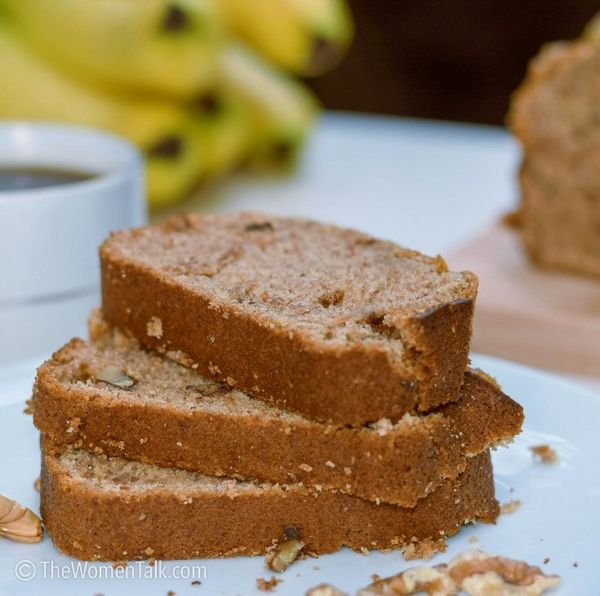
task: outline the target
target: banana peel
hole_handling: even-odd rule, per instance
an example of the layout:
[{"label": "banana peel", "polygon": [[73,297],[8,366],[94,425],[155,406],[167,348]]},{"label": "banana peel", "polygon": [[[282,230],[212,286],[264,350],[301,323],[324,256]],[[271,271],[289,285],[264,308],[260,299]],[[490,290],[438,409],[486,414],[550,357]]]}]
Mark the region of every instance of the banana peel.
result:
[{"label": "banana peel", "polygon": [[597,13],[588,23],[585,27],[583,36],[589,40],[596,41],[600,41],[600,13]]}]

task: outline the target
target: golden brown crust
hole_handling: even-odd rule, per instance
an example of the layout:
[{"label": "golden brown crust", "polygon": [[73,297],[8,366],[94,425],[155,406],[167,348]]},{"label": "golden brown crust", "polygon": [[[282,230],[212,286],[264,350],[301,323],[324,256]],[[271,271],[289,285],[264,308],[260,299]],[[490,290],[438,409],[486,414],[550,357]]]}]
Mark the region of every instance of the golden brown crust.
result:
[{"label": "golden brown crust", "polygon": [[407,328],[403,335],[404,339],[415,350],[415,373],[418,385],[416,410],[426,412],[457,399],[463,379],[462,374],[468,365],[468,352],[472,330],[474,303],[470,298],[436,307],[406,322]]},{"label": "golden brown crust", "polygon": [[[103,314],[110,324],[130,331],[144,345],[157,349],[186,365],[195,365],[200,373],[233,384],[248,393],[282,408],[299,413],[308,418],[338,425],[359,425],[385,417],[396,421],[406,412],[427,411],[457,399],[467,363],[477,279],[473,274],[464,273],[464,297],[440,304],[420,314],[406,316],[394,330],[404,346],[402,367],[392,361],[388,354],[368,342],[331,343],[316,340],[283,325],[267,324],[250,312],[221,301],[214,301],[212,295],[177,282],[176,278],[121,254],[119,246],[123,236],[113,235],[101,247]],[[160,320],[160,333],[149,332],[148,325]]]},{"label": "golden brown crust", "polygon": [[56,546],[64,553],[82,559],[117,560],[146,558],[149,551],[156,559],[174,559],[262,554],[277,540],[281,540],[283,527],[294,526],[306,544],[307,552],[317,554],[336,551],[343,545],[353,548],[384,549],[395,548],[406,542],[454,534],[468,519],[494,522],[499,512],[494,493],[491,463],[487,452],[470,460],[466,470],[458,479],[445,484],[411,510],[389,505],[376,505],[358,498],[331,492],[315,494],[297,485],[288,487],[257,485],[253,490],[231,491],[206,490],[199,486],[183,494],[168,487],[129,491],[126,482],[120,490],[108,490],[75,475],[62,465],[51,445],[45,444],[42,465],[41,510],[44,523]]},{"label": "golden brown crust", "polygon": [[[459,402],[441,407],[435,414],[409,420],[398,428],[375,430],[363,428],[339,429],[319,423],[281,416],[271,409],[234,415],[229,411],[216,411],[199,407],[192,409],[177,404],[153,401],[140,395],[134,399],[130,393],[109,391],[101,384],[77,383],[77,379],[62,379],[60,366],[75,361],[74,368],[91,361],[93,355],[103,352],[80,340],[73,340],[39,369],[34,389],[34,422],[41,432],[58,444],[78,445],[86,449],[133,460],[196,471],[209,475],[247,478],[279,483],[300,482],[313,487],[336,489],[368,499],[411,506],[431,492],[446,478],[454,478],[465,468],[467,458],[501,442],[509,440],[519,432],[523,418],[521,407],[479,376],[467,372]],[[149,366],[158,367],[149,356]]]}]

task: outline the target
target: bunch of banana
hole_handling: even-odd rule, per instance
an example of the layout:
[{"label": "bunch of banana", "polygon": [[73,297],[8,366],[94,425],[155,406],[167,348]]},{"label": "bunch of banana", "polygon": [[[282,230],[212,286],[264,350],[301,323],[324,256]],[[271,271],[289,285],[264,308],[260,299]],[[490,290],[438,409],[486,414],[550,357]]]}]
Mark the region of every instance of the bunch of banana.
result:
[{"label": "bunch of banana", "polygon": [[253,46],[266,57],[285,69],[303,76],[315,76],[323,73],[333,67],[341,58],[349,46],[353,33],[353,24],[349,9],[344,0],[218,0],[224,20],[233,31],[237,33],[242,40]]},{"label": "bunch of banana", "polygon": [[248,111],[248,125],[249,143],[252,149],[248,156],[249,163],[272,168],[287,168],[294,165],[312,123],[318,112],[318,103],[312,94],[299,82],[284,75],[254,55],[241,45],[230,44],[223,52],[220,58],[219,81],[224,93],[239,98]]},{"label": "bunch of banana", "polygon": [[302,74],[318,74],[331,65],[348,45],[353,27],[343,0],[122,0],[0,0],[0,117],[68,122],[103,128],[126,137],[139,146],[146,156],[148,196],[152,207],[166,206],[185,196],[198,183],[220,177],[242,165],[275,169],[289,169],[296,161],[318,111],[318,104],[306,87],[279,68]]},{"label": "bunch of banana", "polygon": [[215,60],[224,35],[221,23],[210,0],[72,0],[3,0],[14,17],[22,38],[52,64],[73,76],[99,85],[186,99],[193,97],[212,83],[215,71]]}]

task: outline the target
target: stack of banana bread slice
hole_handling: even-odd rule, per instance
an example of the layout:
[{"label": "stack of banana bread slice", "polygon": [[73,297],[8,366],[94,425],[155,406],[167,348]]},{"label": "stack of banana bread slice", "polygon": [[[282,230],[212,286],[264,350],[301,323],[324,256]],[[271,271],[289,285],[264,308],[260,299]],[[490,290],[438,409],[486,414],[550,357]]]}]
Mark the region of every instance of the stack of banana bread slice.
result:
[{"label": "stack of banana bread slice", "polygon": [[264,553],[279,543],[294,540],[309,554],[329,553],[345,545],[357,550],[387,549],[452,535],[468,521],[494,522],[498,514],[489,450],[512,439],[520,431],[524,413],[482,372],[468,370],[468,353],[477,280],[470,272],[450,272],[441,257],[432,258],[353,231],[308,221],[253,214],[178,216],[163,225],[113,234],[101,247],[103,306],[90,318],[90,341],[73,339],[39,369],[34,388],[34,420],[42,435],[41,505],[44,522],[56,545],[65,553],[84,559],[186,558]]}]

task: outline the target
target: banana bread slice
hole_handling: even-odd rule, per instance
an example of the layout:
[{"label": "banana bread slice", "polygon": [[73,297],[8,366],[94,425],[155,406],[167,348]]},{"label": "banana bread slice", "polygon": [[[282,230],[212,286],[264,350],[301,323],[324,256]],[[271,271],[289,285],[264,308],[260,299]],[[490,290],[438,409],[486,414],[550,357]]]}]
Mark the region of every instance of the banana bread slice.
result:
[{"label": "banana bread slice", "polygon": [[317,554],[335,551],[344,545],[356,549],[389,549],[410,542],[449,536],[457,532],[464,523],[477,520],[493,523],[498,516],[489,451],[472,458],[463,473],[455,480],[446,482],[414,508],[407,509],[387,504],[378,505],[359,498],[329,491],[313,493],[299,485],[264,484],[216,478],[170,468],[166,468],[69,449],[60,454],[46,441],[43,446],[41,482],[41,513],[45,525],[56,546],[65,554],[87,560],[178,559],[261,554],[292,531],[306,544],[306,552]]},{"label": "banana bread slice", "polygon": [[101,247],[103,311],[110,324],[129,330],[138,340],[199,371],[285,409],[319,421],[343,425],[357,425],[387,417],[396,422],[407,412],[426,411],[457,399],[467,362],[477,278],[473,273],[448,271],[445,262],[357,232],[310,221],[255,214],[179,216],[160,226],[114,233]]},{"label": "banana bread slice", "polygon": [[590,28],[589,36],[570,42],[559,42],[547,45],[531,63],[525,80],[514,96],[508,121],[521,144],[524,154],[520,172],[521,203],[520,216],[520,230],[525,247],[533,261],[538,265],[600,277],[600,119],[598,115],[600,100],[600,25]]},{"label": "banana bread slice", "polygon": [[[519,432],[523,419],[522,408],[486,380],[467,372],[458,402],[443,406],[435,413],[417,416],[407,415],[395,425],[386,420],[364,428],[337,428],[288,413],[227,386],[200,377],[197,373],[141,348],[136,341],[107,326],[97,314],[90,325],[94,343],[72,340],[39,369],[33,393],[35,425],[56,444],[70,444],[110,455],[170,467],[182,468],[208,475],[255,479],[275,483],[303,483],[307,486],[339,490],[371,500],[378,500],[410,507],[438,487],[445,478],[455,478],[465,467],[467,458],[509,439]],[[112,371],[118,387],[107,382],[106,371]]]}]

